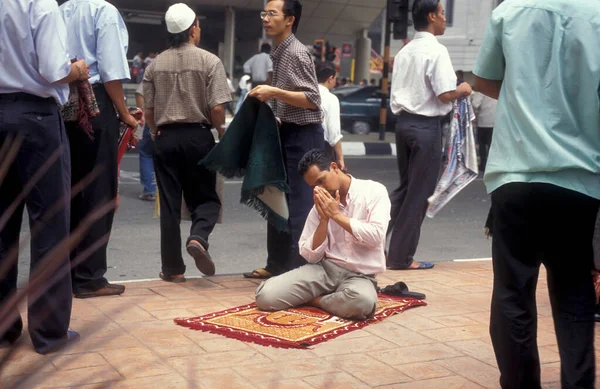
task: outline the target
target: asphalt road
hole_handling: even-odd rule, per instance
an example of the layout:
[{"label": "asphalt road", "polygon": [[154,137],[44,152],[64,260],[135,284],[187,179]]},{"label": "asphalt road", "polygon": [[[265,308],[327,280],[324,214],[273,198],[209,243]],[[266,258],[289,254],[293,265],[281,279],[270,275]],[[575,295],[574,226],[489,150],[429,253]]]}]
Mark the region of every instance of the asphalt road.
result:
[{"label": "asphalt road", "polygon": [[[137,197],[142,189],[138,181],[138,154],[126,154],[122,163],[122,177],[120,189],[120,207],[116,216],[109,246],[107,278],[111,281],[157,278],[160,270],[160,241],[159,220],[154,217],[154,203],[140,201]],[[421,261],[448,261],[458,259],[486,258],[491,256],[490,242],[483,235],[483,227],[490,204],[482,180],[477,180],[471,184],[456,197],[433,219],[427,219],[423,226],[420,245],[415,258]],[[216,227],[210,239],[210,252],[216,264],[217,274],[237,274],[264,266],[266,255],[266,222],[253,210],[239,203],[241,180],[227,180],[225,187],[224,222]],[[353,176],[380,181],[391,191],[399,184],[395,157],[362,157],[347,159],[347,164]],[[20,255],[20,281],[26,277],[29,266],[28,243]],[[184,252],[184,258],[188,267],[186,276],[201,276],[200,272],[196,269],[193,260]],[[181,228],[184,243],[190,226],[190,222],[182,222]]]}]

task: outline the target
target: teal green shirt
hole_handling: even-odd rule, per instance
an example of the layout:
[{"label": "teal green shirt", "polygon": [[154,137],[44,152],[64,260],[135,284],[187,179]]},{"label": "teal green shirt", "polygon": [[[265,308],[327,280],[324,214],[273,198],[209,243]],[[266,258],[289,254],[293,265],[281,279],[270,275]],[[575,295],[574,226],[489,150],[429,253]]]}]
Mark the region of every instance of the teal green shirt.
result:
[{"label": "teal green shirt", "polygon": [[498,103],[494,132],[484,180],[490,193],[501,186],[513,182],[549,183],[600,199],[600,0],[508,0],[496,8],[491,17],[475,67],[474,74],[482,78],[503,81]]}]

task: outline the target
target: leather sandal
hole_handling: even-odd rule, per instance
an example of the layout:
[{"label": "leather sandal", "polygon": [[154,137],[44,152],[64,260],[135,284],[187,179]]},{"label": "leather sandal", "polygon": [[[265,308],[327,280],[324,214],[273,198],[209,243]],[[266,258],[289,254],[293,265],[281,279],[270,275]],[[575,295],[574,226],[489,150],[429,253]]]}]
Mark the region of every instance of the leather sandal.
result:
[{"label": "leather sandal", "polygon": [[268,279],[272,277],[273,276],[270,272],[263,268],[259,268],[252,271],[253,272],[243,273],[244,278],[261,279]]}]

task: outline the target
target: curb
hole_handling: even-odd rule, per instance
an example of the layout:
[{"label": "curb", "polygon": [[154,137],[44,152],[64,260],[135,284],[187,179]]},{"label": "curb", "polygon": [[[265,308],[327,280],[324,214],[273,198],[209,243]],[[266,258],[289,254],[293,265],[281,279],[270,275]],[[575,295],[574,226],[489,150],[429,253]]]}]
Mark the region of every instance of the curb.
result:
[{"label": "curb", "polygon": [[342,141],[342,149],[344,157],[349,156],[396,156],[396,146],[394,143],[380,142],[346,142]]}]

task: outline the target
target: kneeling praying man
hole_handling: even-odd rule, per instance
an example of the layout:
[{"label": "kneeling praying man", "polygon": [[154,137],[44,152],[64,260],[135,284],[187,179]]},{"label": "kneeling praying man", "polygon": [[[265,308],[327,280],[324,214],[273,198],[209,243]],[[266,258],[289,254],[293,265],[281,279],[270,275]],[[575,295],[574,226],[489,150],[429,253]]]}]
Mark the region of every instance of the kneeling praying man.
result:
[{"label": "kneeling praying man", "polygon": [[307,304],[320,308],[331,314],[347,319],[364,320],[373,315],[377,302],[376,275],[385,271],[386,265],[384,250],[386,232],[390,218],[391,205],[387,190],[382,184],[368,180],[361,180],[344,173],[323,150],[312,150],[305,155],[299,163],[298,170],[308,184],[314,188],[314,205],[309,215],[299,242],[300,254],[310,263],[301,267],[263,282],[256,291],[256,303],[261,310],[276,311]]}]

